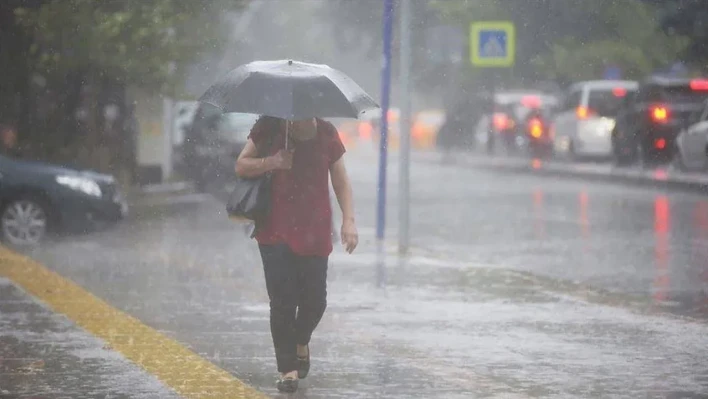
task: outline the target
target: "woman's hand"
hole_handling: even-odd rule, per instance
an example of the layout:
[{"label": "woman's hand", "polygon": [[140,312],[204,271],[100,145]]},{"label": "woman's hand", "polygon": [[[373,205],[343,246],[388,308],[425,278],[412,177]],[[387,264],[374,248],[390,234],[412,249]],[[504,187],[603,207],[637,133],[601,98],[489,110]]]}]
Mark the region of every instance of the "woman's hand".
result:
[{"label": "woman's hand", "polygon": [[288,170],[292,168],[293,159],[293,155],[294,151],[282,149],[277,153],[267,159],[270,163],[271,169],[278,170]]},{"label": "woman's hand", "polygon": [[354,220],[351,218],[346,218],[343,222],[341,230],[341,239],[344,246],[347,252],[351,254],[356,248],[358,244],[358,234],[356,226]]}]

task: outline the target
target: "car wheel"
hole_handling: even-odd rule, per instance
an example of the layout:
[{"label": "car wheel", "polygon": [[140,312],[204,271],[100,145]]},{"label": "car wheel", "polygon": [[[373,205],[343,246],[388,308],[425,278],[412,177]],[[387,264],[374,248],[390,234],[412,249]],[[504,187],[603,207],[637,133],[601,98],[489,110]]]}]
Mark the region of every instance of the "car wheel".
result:
[{"label": "car wheel", "polygon": [[575,147],[575,144],[573,140],[570,140],[568,144],[567,156],[569,161],[574,162],[578,162],[580,159]]},{"label": "car wheel", "polygon": [[46,237],[50,221],[48,207],[42,202],[30,197],[26,197],[9,201],[3,208],[0,218],[0,228],[3,240],[8,244],[19,247],[29,247],[39,245]]},{"label": "car wheel", "polygon": [[637,154],[636,158],[638,161],[638,165],[640,169],[650,169],[656,166],[660,163],[658,159],[656,154],[652,153],[646,146],[641,143],[638,143],[635,152]]}]

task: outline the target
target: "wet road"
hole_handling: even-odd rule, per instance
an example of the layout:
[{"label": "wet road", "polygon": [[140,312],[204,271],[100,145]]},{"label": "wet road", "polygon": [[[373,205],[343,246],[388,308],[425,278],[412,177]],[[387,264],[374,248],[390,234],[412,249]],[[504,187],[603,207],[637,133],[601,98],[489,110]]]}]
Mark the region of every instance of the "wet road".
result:
[{"label": "wet road", "polygon": [[[349,168],[355,188],[362,245],[358,255],[346,256],[338,249],[331,259],[329,309],[312,342],[313,372],[296,397],[316,398],[625,397],[697,397],[708,394],[708,323],[708,197],[693,194],[662,192],[595,183],[560,181],[526,175],[498,174],[425,163],[413,165],[412,233],[414,253],[405,261],[389,255],[383,268],[376,260],[373,238],[376,165],[373,153],[352,154]],[[267,319],[268,306],[257,249],[223,214],[221,204],[205,195],[179,198],[173,205],[137,209],[134,218],[114,231],[52,243],[31,255],[40,261],[153,328],[173,337],[214,363],[269,394],[273,394],[274,368]],[[395,241],[395,168],[391,168],[389,237]]]},{"label": "wet road", "polygon": [[[542,276],[587,284],[595,287],[639,297],[669,307],[675,312],[708,318],[708,195],[645,189],[614,184],[603,184],[520,174],[491,175],[454,166],[444,167],[432,163],[414,165],[412,178],[411,233],[413,246],[456,259],[462,259],[483,265],[521,270]],[[397,199],[396,175],[397,167],[394,163],[388,213],[391,237],[396,235]],[[364,193],[373,193],[376,185],[362,174],[357,182]],[[375,200],[372,194],[364,202]],[[366,223],[375,223],[370,217]]]}]

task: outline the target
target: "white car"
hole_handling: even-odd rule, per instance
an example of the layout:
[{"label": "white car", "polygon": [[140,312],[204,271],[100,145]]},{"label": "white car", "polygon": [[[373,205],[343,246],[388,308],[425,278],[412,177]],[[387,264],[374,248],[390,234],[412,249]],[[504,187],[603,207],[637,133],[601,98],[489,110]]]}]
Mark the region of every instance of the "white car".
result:
[{"label": "white car", "polygon": [[573,159],[580,157],[610,157],[612,153],[611,133],[615,125],[615,116],[617,111],[628,96],[633,96],[638,88],[638,82],[632,81],[621,81],[603,80],[601,81],[587,81],[574,84],[570,89],[562,102],[556,115],[551,125],[551,133],[554,143],[554,150],[556,154]]},{"label": "white car", "polygon": [[703,111],[694,118],[689,126],[681,131],[676,140],[677,150],[676,163],[681,170],[704,170],[708,169],[708,102],[705,102]]}]

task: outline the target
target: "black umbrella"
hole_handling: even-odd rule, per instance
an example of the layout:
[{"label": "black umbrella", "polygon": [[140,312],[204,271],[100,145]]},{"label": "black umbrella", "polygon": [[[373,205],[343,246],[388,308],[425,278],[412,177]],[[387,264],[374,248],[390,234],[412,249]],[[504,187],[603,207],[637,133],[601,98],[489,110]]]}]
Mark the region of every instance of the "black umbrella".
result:
[{"label": "black umbrella", "polygon": [[379,108],[375,101],[349,77],[343,73],[326,65],[306,63],[286,60],[276,61],[256,61],[241,66],[233,70],[209,88],[201,98],[200,102],[210,104],[219,108],[224,112],[234,112],[260,114],[291,120],[300,120],[315,117],[325,118],[330,117],[357,118],[365,111]]}]

